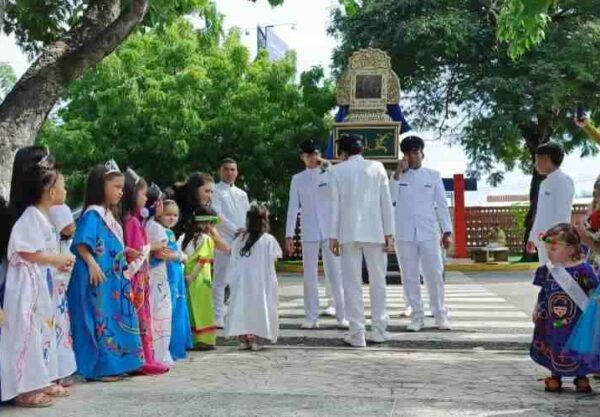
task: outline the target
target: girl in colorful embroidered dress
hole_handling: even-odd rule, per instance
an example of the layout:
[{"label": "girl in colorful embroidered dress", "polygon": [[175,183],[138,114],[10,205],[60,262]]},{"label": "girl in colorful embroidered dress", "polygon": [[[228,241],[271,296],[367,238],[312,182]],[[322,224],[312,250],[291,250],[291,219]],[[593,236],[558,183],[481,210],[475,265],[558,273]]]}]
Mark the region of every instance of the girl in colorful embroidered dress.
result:
[{"label": "girl in colorful embroidered dress", "polygon": [[6,318],[0,338],[0,371],[2,401],[6,401],[16,397],[16,405],[26,407],[45,407],[53,404],[53,397],[62,397],[70,395],[65,388],[51,382],[58,379],[56,344],[54,328],[54,308],[52,300],[52,278],[55,270],[68,272],[73,266],[73,256],[69,254],[59,254],[55,232],[48,218],[48,211],[51,206],[64,203],[66,194],[63,177],[54,167],[41,161],[25,170],[21,182],[22,189],[18,190],[20,211],[16,212],[18,219],[12,228],[7,252],[8,258],[4,303]]},{"label": "girl in colorful embroidered dress", "polygon": [[216,328],[214,324],[213,298],[212,285],[211,264],[214,257],[214,249],[220,250],[225,253],[229,253],[229,246],[214,232],[214,225],[219,222],[215,211],[206,206],[198,206],[194,212],[194,221],[188,223],[182,245],[184,252],[188,258],[185,268],[185,278],[188,284],[189,304],[190,316],[194,341],[198,350],[213,350],[216,343]]},{"label": "girl in colorful embroidered dress", "polygon": [[[70,386],[72,382],[69,377],[75,373],[77,367],[73,345],[68,304],[67,299],[67,290],[71,275],[71,271],[63,272],[58,271],[53,276],[53,291],[52,295],[55,309],[55,328],[57,352],[58,364],[58,377],[62,386]],[[75,232],[75,224],[71,210],[66,204],[53,206],[49,210],[49,218],[55,229],[59,243],[59,250],[61,254],[71,254],[70,249],[73,236]]]},{"label": "girl in colorful embroidered dress", "polygon": [[533,315],[535,325],[530,354],[533,360],[551,371],[551,376],[545,379],[545,391],[558,392],[562,390],[562,377],[575,377],[574,382],[579,393],[589,393],[591,389],[587,375],[596,370],[570,353],[566,347],[567,340],[582,315],[581,307],[589,294],[598,286],[598,281],[591,266],[581,260],[580,238],[572,225],[564,223],[553,227],[541,237],[546,244],[550,264],[541,267],[536,271],[533,284],[541,287]]},{"label": "girl in colorful embroidered dress", "polygon": [[67,297],[71,320],[71,328],[78,373],[87,379],[111,382],[121,379],[122,374],[138,370],[142,365],[142,352],[137,315],[132,303],[132,291],[130,279],[124,275],[127,267],[123,234],[123,229],[113,213],[118,207],[123,192],[124,176],[112,160],[107,164],[95,166],[91,171],[87,180],[83,213],[78,222],[71,249],[76,256],[76,261],[68,288]]},{"label": "girl in colorful embroidered dress", "polygon": [[145,363],[140,372],[147,374],[161,374],[168,371],[169,367],[156,358],[153,343],[150,298],[149,255],[153,248],[149,243],[145,228],[142,223],[141,211],[145,206],[147,199],[146,195],[148,187],[144,179],[139,176],[132,169],[127,169],[125,176],[125,183],[122,210],[124,218],[124,238],[126,247],[132,251],[138,252],[128,256],[129,263],[127,272],[131,278],[133,301],[138,317]]},{"label": "girl in colorful embroidered dress", "polygon": [[186,350],[192,348],[193,344],[189,314],[186,284],[184,277],[183,270],[187,257],[182,251],[172,229],[178,223],[179,211],[176,201],[166,199],[163,203],[163,210],[162,215],[158,217],[161,224],[165,227],[167,239],[167,247],[170,251],[169,256],[166,261],[168,281],[170,286],[172,311],[171,338],[169,348],[172,357],[176,360],[187,358]]},{"label": "girl in colorful embroidered dress", "polygon": [[159,361],[169,364],[174,362],[169,350],[171,335],[171,323],[172,315],[171,294],[167,276],[166,260],[172,256],[171,252],[167,247],[167,238],[166,229],[156,220],[163,212],[164,195],[156,183],[148,187],[146,204],[147,218],[145,226],[149,242],[153,248],[150,258],[150,296],[153,342],[156,357]]}]

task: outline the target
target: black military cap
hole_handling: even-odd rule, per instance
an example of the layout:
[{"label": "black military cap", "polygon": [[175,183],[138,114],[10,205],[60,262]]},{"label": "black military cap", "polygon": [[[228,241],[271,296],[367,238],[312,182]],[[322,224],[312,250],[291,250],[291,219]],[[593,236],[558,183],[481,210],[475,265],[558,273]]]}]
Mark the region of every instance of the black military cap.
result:
[{"label": "black military cap", "polygon": [[309,139],[300,143],[298,147],[300,153],[311,154],[318,152],[320,152],[320,148],[318,143],[314,140],[313,139]]},{"label": "black military cap", "polygon": [[423,139],[419,136],[410,132],[408,132],[401,136],[401,140],[400,147],[402,153],[406,153],[412,151],[419,150],[423,150],[425,145]]}]

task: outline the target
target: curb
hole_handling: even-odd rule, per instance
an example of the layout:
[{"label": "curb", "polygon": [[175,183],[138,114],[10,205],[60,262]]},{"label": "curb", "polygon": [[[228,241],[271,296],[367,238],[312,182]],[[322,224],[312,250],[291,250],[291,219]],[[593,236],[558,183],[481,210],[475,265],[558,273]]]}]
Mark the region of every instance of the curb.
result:
[{"label": "curb", "polygon": [[[449,272],[530,272],[534,271],[538,268],[539,264],[535,263],[516,263],[512,264],[508,263],[471,264],[465,264],[447,263],[445,266],[445,270]],[[279,273],[286,273],[303,274],[303,267],[301,263],[296,263],[278,262],[276,265],[276,271]],[[324,273],[323,266],[319,263],[319,273]]]}]

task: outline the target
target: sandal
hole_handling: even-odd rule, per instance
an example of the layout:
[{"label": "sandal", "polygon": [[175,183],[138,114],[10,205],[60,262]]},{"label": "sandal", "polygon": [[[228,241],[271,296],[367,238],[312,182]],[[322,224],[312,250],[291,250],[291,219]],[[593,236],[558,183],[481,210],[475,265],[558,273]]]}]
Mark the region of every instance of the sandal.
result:
[{"label": "sandal", "polygon": [[99,382],[109,383],[118,382],[122,380],[123,380],[124,377],[122,376],[104,376],[106,377],[102,377],[95,379],[90,380],[90,381]]},{"label": "sandal", "polygon": [[578,377],[574,379],[574,383],[576,387],[576,392],[579,393],[587,394],[592,392],[592,388],[587,377]]},{"label": "sandal", "polygon": [[30,393],[21,394],[16,397],[15,402],[15,407],[32,408],[44,408],[52,406],[55,404],[53,399],[49,396],[41,392],[28,392]]},{"label": "sandal", "polygon": [[74,378],[71,376],[58,380],[58,384],[64,388],[68,388],[74,385]]},{"label": "sandal", "polygon": [[562,382],[560,378],[558,377],[553,376],[545,378],[544,383],[545,381],[545,391],[548,392],[552,392],[556,393],[562,391]]},{"label": "sandal", "polygon": [[53,384],[53,385],[42,390],[40,391],[44,394],[51,397],[66,397],[70,396],[70,394],[69,390],[57,384]]}]

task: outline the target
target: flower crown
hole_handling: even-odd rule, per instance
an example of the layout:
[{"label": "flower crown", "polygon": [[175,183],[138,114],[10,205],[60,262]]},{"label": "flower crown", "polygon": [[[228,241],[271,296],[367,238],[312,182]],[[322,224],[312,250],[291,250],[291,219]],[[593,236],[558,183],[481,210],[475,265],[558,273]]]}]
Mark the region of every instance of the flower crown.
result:
[{"label": "flower crown", "polygon": [[202,215],[198,216],[195,216],[194,220],[199,223],[209,223],[215,225],[219,224],[220,220],[218,216],[206,215]]},{"label": "flower crown", "polygon": [[567,242],[563,239],[565,238],[561,238],[561,235],[549,235],[546,233],[541,233],[539,236],[540,241],[550,245],[567,245]]}]

